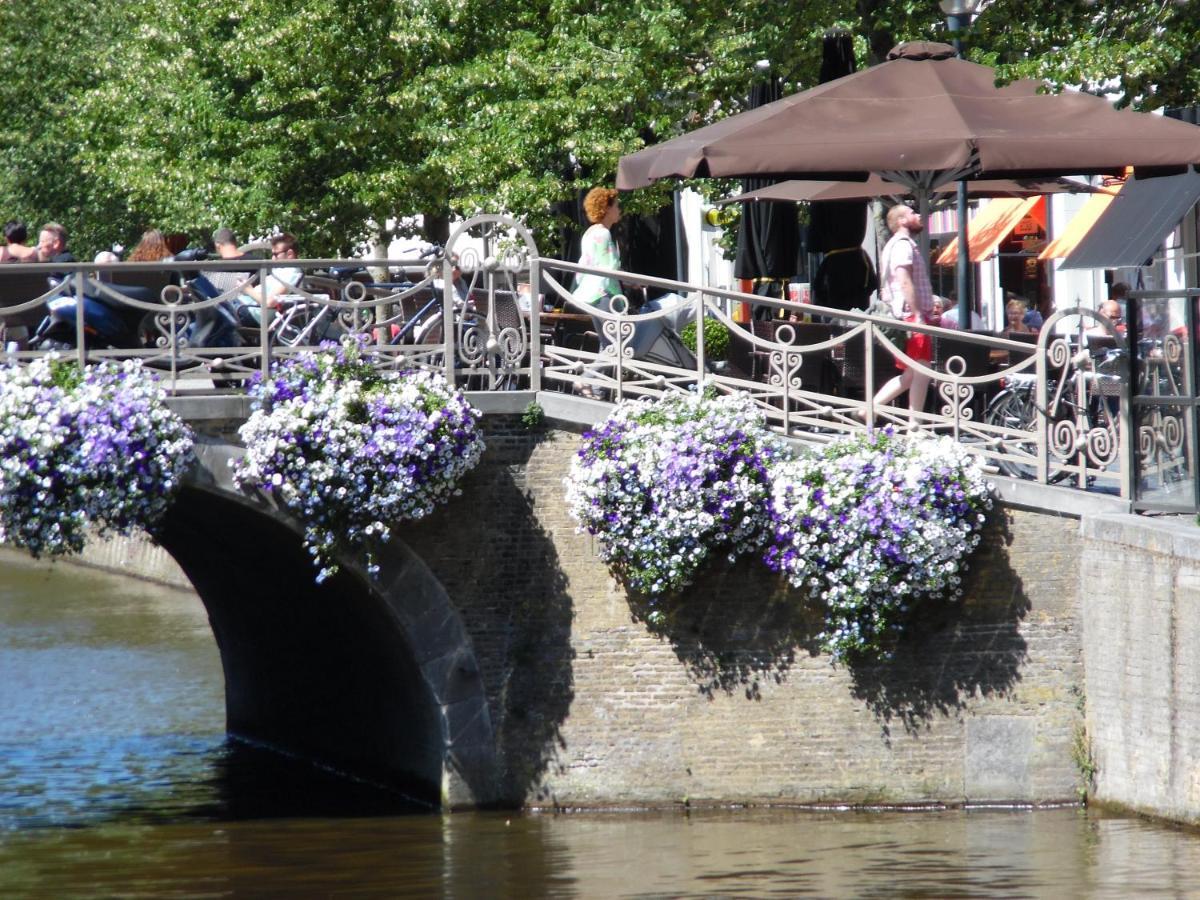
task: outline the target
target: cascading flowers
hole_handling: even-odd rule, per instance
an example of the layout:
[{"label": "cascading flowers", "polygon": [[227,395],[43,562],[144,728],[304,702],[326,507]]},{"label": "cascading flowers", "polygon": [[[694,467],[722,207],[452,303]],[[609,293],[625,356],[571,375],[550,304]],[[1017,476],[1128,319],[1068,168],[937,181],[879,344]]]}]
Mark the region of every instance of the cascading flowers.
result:
[{"label": "cascading flowers", "polygon": [[819,640],[836,661],[887,657],[912,605],[936,598],[955,599],[960,594],[962,563],[978,544],[991,498],[978,462],[949,438],[898,437],[889,430],[842,439],[799,457],[767,430],[763,417],[747,396],[676,395],[656,401],[623,402],[599,427],[585,434],[565,482],[568,508],[580,528],[598,537],[600,556],[628,587],[655,600],[690,585],[702,564],[718,552],[732,561],[742,554],[760,552],[763,561],[825,610],[825,624]]},{"label": "cascading flowers", "polygon": [[747,396],[675,395],[658,401],[640,400],[621,404],[600,427],[585,434],[565,482],[568,509],[582,529],[598,537],[601,557],[631,589],[651,597],[675,592],[691,582],[700,566],[715,552],[730,558],[761,549],[769,530],[769,469],[791,454],[784,443],[767,429],[764,418]]},{"label": "cascading flowers", "polygon": [[372,547],[389,539],[392,523],[423,518],[439,503],[458,493],[458,479],[478,463],[485,445],[477,425],[479,413],[438,374],[422,371],[398,372],[375,369],[357,338],[346,337],[340,345],[330,344],[276,364],[269,377],[252,383],[252,415],[239,431],[247,450],[244,457],[234,463],[234,480],[240,487],[257,487],[271,494],[305,524],[304,543],[318,569],[318,583],[339,570],[334,557],[339,551],[364,552],[369,575],[379,572]]},{"label": "cascading flowers", "polygon": [[960,570],[964,559],[977,545],[991,497],[977,462],[958,444],[947,438],[898,438],[889,430],[830,443],[824,451],[778,466],[773,475],[772,511],[774,536],[764,558],[769,566],[785,574],[794,586],[806,588],[827,606],[826,627],[819,640],[834,658],[888,655],[889,640],[903,625],[903,616],[914,603],[934,597],[956,598],[961,592]]},{"label": "cascading flowers", "polygon": [[14,364],[0,369],[0,540],[22,547],[36,556],[61,555],[82,551],[89,533],[127,535],[137,528],[152,532],[171,502],[193,458],[191,430],[165,405],[164,392],[139,361],[93,364],[82,369],[52,354],[22,366]]}]

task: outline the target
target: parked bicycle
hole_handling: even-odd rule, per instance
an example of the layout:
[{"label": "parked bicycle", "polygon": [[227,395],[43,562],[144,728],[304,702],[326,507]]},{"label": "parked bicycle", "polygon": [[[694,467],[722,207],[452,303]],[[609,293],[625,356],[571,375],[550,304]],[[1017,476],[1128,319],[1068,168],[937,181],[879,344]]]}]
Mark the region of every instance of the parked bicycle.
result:
[{"label": "parked bicycle", "polygon": [[[1110,346],[1083,348],[1074,355],[1071,373],[1064,382],[1052,377],[1047,378],[1047,407],[1043,410],[1037,405],[1037,375],[1020,373],[1008,376],[1001,391],[992,399],[985,412],[985,422],[1010,434],[1025,434],[1029,437],[1006,438],[1004,450],[1009,454],[998,459],[998,466],[1005,475],[1025,479],[1036,479],[1037,470],[1039,414],[1044,413],[1052,458],[1066,460],[1084,451],[1092,464],[1102,469],[1116,459],[1119,409],[1118,405],[1122,382],[1128,369],[1128,351]],[[1050,483],[1070,477],[1071,472],[1065,469],[1051,474]]]}]

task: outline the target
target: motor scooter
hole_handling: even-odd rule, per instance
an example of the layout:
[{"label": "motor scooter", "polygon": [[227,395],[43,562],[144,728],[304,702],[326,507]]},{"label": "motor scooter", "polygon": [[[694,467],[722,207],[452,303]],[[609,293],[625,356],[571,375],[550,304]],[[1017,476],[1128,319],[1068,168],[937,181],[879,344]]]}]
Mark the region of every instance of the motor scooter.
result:
[{"label": "motor scooter", "polygon": [[[142,284],[133,284],[122,281],[103,282],[87,277],[83,283],[83,326],[85,345],[89,348],[112,349],[137,349],[161,346],[161,340],[166,334],[154,311],[122,302],[127,299],[146,304],[161,304],[164,285],[171,282],[152,277]],[[47,301],[48,313],[28,342],[31,349],[75,349],[77,341],[77,278],[85,277],[77,273],[66,277],[59,285],[61,295]],[[182,341],[192,347],[238,347],[243,343],[238,332],[235,310],[224,304],[189,310],[185,302],[178,308],[187,312],[188,320],[179,333]],[[199,271],[184,273],[187,278],[178,289],[182,299],[190,292],[198,298],[215,297],[218,293]],[[181,253],[176,259],[182,261],[202,261],[207,255],[201,250]],[[134,273],[124,273],[131,280]]]},{"label": "motor scooter", "polygon": [[155,298],[151,289],[135,285],[102,284],[76,273],[65,277],[59,284],[60,295],[47,301],[48,313],[29,340],[30,349],[75,349],[77,342],[77,279],[83,278],[83,328],[85,344],[88,348],[117,349],[134,349],[141,346],[137,328],[146,312],[142,309],[121,304],[121,296],[145,302],[154,302]]}]

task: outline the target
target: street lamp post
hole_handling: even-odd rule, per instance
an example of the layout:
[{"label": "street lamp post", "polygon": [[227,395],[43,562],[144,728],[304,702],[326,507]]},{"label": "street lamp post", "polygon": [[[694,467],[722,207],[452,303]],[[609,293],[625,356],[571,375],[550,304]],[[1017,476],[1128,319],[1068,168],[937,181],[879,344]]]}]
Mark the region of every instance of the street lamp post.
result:
[{"label": "street lamp post", "polygon": [[[967,228],[967,181],[961,178],[957,185],[956,207],[958,230],[958,249],[956,269],[956,285],[958,312],[958,327],[963,330],[972,330],[972,302],[970,287],[969,268],[970,264]],[[939,6],[945,15],[953,46],[958,57],[963,58],[961,34],[970,25],[980,0],[940,0]]]}]

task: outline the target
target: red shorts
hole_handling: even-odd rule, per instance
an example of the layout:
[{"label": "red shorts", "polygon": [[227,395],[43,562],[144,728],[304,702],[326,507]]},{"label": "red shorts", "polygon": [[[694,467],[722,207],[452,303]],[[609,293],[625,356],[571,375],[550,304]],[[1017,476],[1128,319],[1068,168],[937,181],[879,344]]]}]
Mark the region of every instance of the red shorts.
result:
[{"label": "red shorts", "polygon": [[[911,333],[905,345],[905,352],[907,356],[916,361],[924,363],[932,362],[932,337],[924,333]],[[898,370],[904,371],[908,366],[901,360],[897,359],[894,364]],[[920,319],[914,317],[907,321],[914,323],[918,323]]]}]

